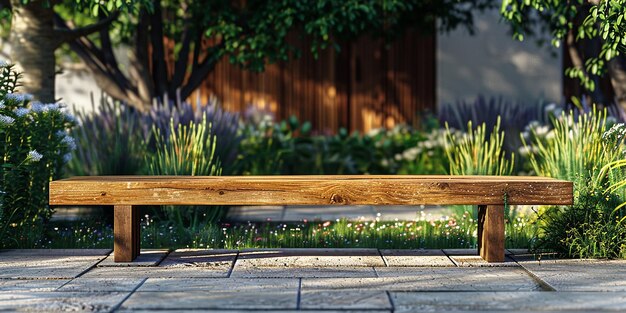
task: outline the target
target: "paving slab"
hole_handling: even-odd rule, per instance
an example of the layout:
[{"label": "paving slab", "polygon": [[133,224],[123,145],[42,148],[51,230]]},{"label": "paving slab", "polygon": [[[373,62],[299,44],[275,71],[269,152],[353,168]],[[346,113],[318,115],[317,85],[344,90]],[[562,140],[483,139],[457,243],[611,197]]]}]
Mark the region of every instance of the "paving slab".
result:
[{"label": "paving slab", "polygon": [[520,265],[513,259],[508,256],[505,256],[505,262],[487,262],[481,257],[477,255],[451,255],[450,258],[455,265],[459,267],[519,267]]},{"label": "paving slab", "polygon": [[277,221],[281,221],[282,219],[284,207],[282,206],[234,206],[229,208],[228,213],[226,219],[230,221],[243,222],[254,222]]},{"label": "paving slab", "polygon": [[235,264],[235,270],[243,268],[270,267],[281,267],[285,268],[292,267],[302,268],[313,267],[362,267],[385,266],[384,262],[377,249],[254,249],[241,251]]},{"label": "paving slab", "polygon": [[258,279],[236,278],[196,279],[192,280],[186,279],[172,279],[148,278],[137,291],[179,291],[183,290],[188,291],[212,291],[217,292],[221,291],[238,292],[246,292],[255,293],[263,291],[286,291],[290,290],[297,291],[299,287],[299,279]]},{"label": "paving slab", "polygon": [[37,257],[46,256],[102,256],[110,254],[112,251],[112,249],[4,249],[0,249],[0,261],[3,257],[14,256],[39,256]]},{"label": "paving slab", "polygon": [[97,293],[85,292],[22,292],[6,292],[0,293],[0,311],[15,311],[38,312],[109,312],[116,307],[127,297],[129,293],[119,292],[101,292]]},{"label": "paving slab", "polygon": [[525,254],[529,254],[529,250],[527,249],[506,249],[507,255],[516,255]]},{"label": "paving slab", "polygon": [[145,281],[145,278],[128,278],[124,277],[108,278],[89,278],[79,277],[69,282],[58,289],[58,291],[67,292],[132,292],[141,284]]},{"label": "paving slab", "polygon": [[128,267],[133,266],[138,267],[155,266],[159,264],[168,254],[169,250],[159,249],[160,250],[142,249],[140,254],[134,261],[130,262],[114,262],[114,253],[110,254],[108,257],[98,264],[98,267]]},{"label": "paving slab", "polygon": [[370,310],[376,309],[381,310],[387,309],[388,310],[392,309],[392,305],[386,292],[382,291],[375,291],[359,290],[355,291],[335,290],[310,290],[306,291],[302,290],[300,300],[300,308],[305,309],[319,309],[323,310],[330,309]]},{"label": "paving slab", "polygon": [[423,206],[425,205],[413,206],[391,205],[381,205],[373,207],[377,218],[381,221],[406,221],[429,220],[439,219],[441,216],[450,214],[452,211],[450,208],[433,205]]},{"label": "paving slab", "polygon": [[[196,313],[200,312],[209,313],[225,313],[223,312],[232,313],[239,313],[262,312],[268,312],[268,310],[200,310],[195,310],[158,310],[159,313]],[[280,310],[279,313],[319,313],[319,310]],[[324,310],[323,313],[363,313],[363,310]],[[148,310],[138,309],[136,310],[116,310],[115,313],[137,313],[156,312],[153,310]],[[367,310],[367,313],[391,313],[391,310]]]},{"label": "paving slab", "polygon": [[611,311],[626,311],[626,293],[570,292],[544,292],[520,291],[518,292],[391,292],[391,298],[395,307],[395,312],[454,312],[477,311],[559,311],[567,312],[576,311],[590,312]]},{"label": "paving slab", "polygon": [[626,260],[552,260],[536,261],[532,255],[522,256],[515,256],[521,266],[558,291],[626,291]]},{"label": "paving slab", "polygon": [[477,249],[444,249],[442,250],[446,255],[451,256],[468,256],[479,255]]},{"label": "paving slab", "polygon": [[10,279],[0,279],[0,292],[15,291],[34,291],[38,292],[45,291],[53,291],[70,281],[71,280],[66,279],[56,280],[46,280],[38,279],[32,280]]},{"label": "paving slab", "polygon": [[38,255],[16,255],[0,257],[0,279],[69,279],[74,278],[91,268],[106,257],[106,255],[84,256],[50,255]]},{"label": "paving slab", "polygon": [[204,291],[193,290],[195,291],[173,292],[136,292],[131,295],[128,300],[123,303],[122,309],[133,310],[143,309],[154,310],[193,309],[197,310],[208,309],[254,309],[258,310],[295,309],[297,308],[297,290],[290,290],[279,292],[256,292],[258,293],[222,291],[224,292]]},{"label": "paving slab", "polygon": [[116,278],[120,277],[131,278],[225,278],[229,276],[230,266],[223,267],[218,267],[140,267],[104,267],[91,269],[82,276],[80,277],[91,278]]},{"label": "paving slab", "polygon": [[315,268],[311,267],[298,268],[292,267],[279,268],[275,267],[255,267],[237,268],[236,265],[231,274],[230,278],[311,278],[340,277],[378,277],[373,267],[319,267]]},{"label": "paving slab", "polygon": [[286,206],[285,209],[284,214],[281,219],[283,221],[301,221],[305,220],[312,221],[335,221],[336,219],[359,220],[375,220],[376,215],[372,206],[366,205],[351,205],[349,206],[342,205],[338,206]]},{"label": "paving slab", "polygon": [[401,249],[396,250],[380,250],[381,253],[388,267],[452,267],[456,266],[443,252],[442,250],[431,250],[417,249],[413,250]]},{"label": "paving slab", "polygon": [[[389,268],[376,268],[378,276],[382,278],[389,278],[381,282],[391,284],[397,280],[398,286],[387,290],[430,290],[483,291],[510,291],[523,290],[528,291],[543,290],[540,284],[521,268],[505,267],[439,268]],[[306,280],[303,280],[303,285]]]},{"label": "paving slab", "polygon": [[180,249],[172,252],[161,262],[160,267],[172,268],[191,267],[214,268],[231,268],[238,254],[238,250],[228,250],[218,249],[214,250],[204,249]]}]

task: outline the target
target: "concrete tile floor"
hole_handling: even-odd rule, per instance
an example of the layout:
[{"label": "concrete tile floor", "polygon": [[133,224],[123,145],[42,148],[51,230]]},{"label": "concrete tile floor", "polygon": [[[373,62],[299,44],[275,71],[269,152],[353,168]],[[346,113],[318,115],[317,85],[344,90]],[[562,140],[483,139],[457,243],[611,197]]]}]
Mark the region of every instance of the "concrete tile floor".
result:
[{"label": "concrete tile floor", "polygon": [[626,261],[586,260],[541,260],[523,250],[509,251],[509,265],[501,267],[487,267],[476,258],[473,250],[388,250],[366,249],[264,249],[239,251],[227,250],[180,250],[163,254],[146,250],[146,256],[155,256],[156,260],[116,266],[109,264],[111,250],[0,250],[0,311],[61,312],[69,311],[82,312],[239,312],[267,311],[298,312],[429,312],[433,311],[458,312],[505,311],[509,312],[626,311]]}]

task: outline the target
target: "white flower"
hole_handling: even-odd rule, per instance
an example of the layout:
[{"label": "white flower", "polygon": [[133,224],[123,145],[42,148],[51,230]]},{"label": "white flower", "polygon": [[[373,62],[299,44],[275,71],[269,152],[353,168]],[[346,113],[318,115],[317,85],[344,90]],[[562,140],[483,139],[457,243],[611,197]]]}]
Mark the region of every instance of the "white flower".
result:
[{"label": "white flower", "polygon": [[0,100],[0,109],[5,109],[6,107],[4,100]]},{"label": "white flower", "polygon": [[6,99],[16,102],[23,102],[32,100],[33,96],[29,94],[25,93],[10,93],[5,95]]},{"label": "white flower", "polygon": [[557,105],[555,103],[551,103],[546,106],[545,106],[544,110],[547,112],[553,112],[557,109]]},{"label": "white flower", "polygon": [[387,159],[382,159],[381,162],[381,166],[386,167],[390,166],[389,165],[389,160]]},{"label": "white flower", "polygon": [[412,161],[415,160],[419,152],[418,148],[417,147],[413,147],[404,151],[402,154],[403,158],[408,161]]},{"label": "white flower", "polygon": [[66,163],[70,162],[72,158],[72,154],[70,153],[68,153],[64,155],[63,158],[64,163]]},{"label": "white flower", "polygon": [[18,108],[14,110],[14,112],[18,117],[22,117],[30,113],[30,110],[27,108]]},{"label": "white flower", "polygon": [[43,157],[44,156],[35,150],[30,150],[27,157],[27,160],[32,160],[30,161],[36,162],[40,161]]},{"label": "white flower", "polygon": [[540,126],[536,127],[534,131],[536,136],[542,137],[546,135],[550,130],[550,127],[546,125],[542,126]]},{"label": "white flower", "polygon": [[63,143],[67,145],[71,150],[75,150],[77,147],[76,143],[74,138],[68,135],[67,135],[63,138],[62,143]]},{"label": "white flower", "polygon": [[381,133],[384,130],[379,128],[375,128],[373,129],[372,129],[366,134],[370,137],[374,137]]},{"label": "white flower", "polygon": [[16,120],[14,118],[4,115],[0,114],[0,124],[9,125],[14,124],[12,123]]},{"label": "white flower", "polygon": [[0,60],[0,68],[5,68],[9,66],[11,65],[6,61],[4,60]]}]

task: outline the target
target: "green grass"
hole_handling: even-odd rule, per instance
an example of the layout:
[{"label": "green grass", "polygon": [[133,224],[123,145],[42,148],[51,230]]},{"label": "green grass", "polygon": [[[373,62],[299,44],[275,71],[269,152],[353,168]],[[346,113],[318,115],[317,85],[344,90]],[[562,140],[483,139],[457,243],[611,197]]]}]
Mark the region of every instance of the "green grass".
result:
[{"label": "green grass", "polygon": [[[425,214],[413,221],[403,221],[385,222],[373,220],[348,221],[344,220],[289,223],[279,223],[275,222],[208,225],[195,228],[179,228],[170,223],[156,221],[145,215],[141,222],[142,248],[219,248],[232,249],[255,248],[345,248],[426,249],[449,248],[476,248],[476,240],[477,224],[469,211],[458,217],[444,217],[428,221]],[[113,247],[112,226],[98,222],[80,222],[68,223],[51,223],[46,233],[46,238],[35,247],[44,248],[109,248]],[[536,233],[536,226],[525,216],[519,215],[512,221],[507,221],[506,226],[507,248],[530,248]]]}]

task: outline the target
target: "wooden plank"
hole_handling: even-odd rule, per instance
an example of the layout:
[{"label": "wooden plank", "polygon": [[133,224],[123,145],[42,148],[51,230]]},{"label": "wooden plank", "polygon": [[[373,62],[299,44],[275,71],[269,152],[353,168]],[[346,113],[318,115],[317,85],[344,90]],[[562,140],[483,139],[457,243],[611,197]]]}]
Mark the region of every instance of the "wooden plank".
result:
[{"label": "wooden plank", "polygon": [[104,176],[80,177],[50,182],[50,205],[254,205],[354,205],[358,204],[373,205],[414,205],[429,204],[452,205],[462,204],[471,205],[503,205],[506,192],[508,204],[548,205],[568,205],[573,203],[573,186],[571,182],[539,177],[467,176],[384,176],[233,176],[211,177],[169,176]]},{"label": "wooden plank", "polygon": [[504,213],[504,206],[500,205],[479,205],[479,211],[478,222],[479,228],[478,232],[479,254],[486,262],[504,262],[505,258],[505,236]]},{"label": "wooden plank", "polygon": [[138,234],[139,236],[137,208],[130,205],[114,205],[114,262],[131,262],[139,255]]}]

